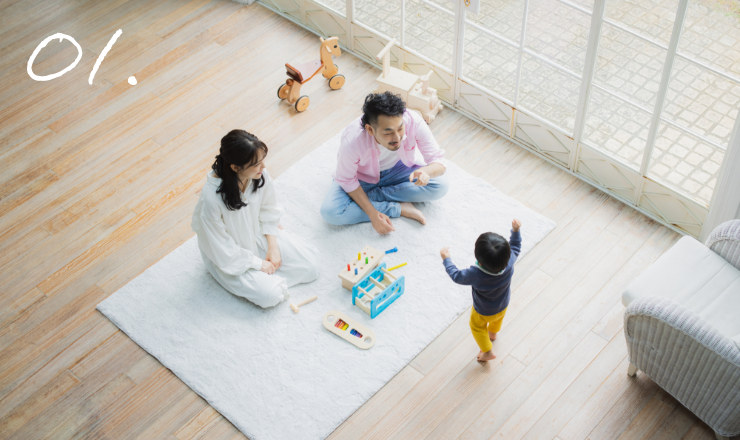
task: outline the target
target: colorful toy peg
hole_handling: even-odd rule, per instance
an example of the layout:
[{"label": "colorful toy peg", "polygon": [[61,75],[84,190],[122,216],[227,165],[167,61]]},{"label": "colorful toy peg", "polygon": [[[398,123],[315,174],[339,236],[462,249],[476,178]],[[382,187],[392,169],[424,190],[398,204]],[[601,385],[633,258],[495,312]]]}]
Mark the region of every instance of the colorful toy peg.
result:
[{"label": "colorful toy peg", "polygon": [[[384,256],[383,252],[366,245],[358,254],[358,259],[353,261],[349,261],[349,269],[345,271],[344,264],[348,263],[345,261],[338,273],[338,277],[342,280],[342,286],[350,291],[355,284],[371,271],[377,267],[381,263]],[[354,272],[352,269],[356,269]]]},{"label": "colorful toy peg", "polygon": [[350,270],[350,265],[348,262],[347,266],[347,270],[350,271],[351,269]]},{"label": "colorful toy peg", "polygon": [[408,264],[405,262],[403,263],[393,267],[389,268],[388,271],[391,271],[404,266]]},{"label": "colorful toy peg", "polygon": [[392,252],[397,252],[397,247],[393,247],[395,248],[385,251],[385,254],[394,253]]}]

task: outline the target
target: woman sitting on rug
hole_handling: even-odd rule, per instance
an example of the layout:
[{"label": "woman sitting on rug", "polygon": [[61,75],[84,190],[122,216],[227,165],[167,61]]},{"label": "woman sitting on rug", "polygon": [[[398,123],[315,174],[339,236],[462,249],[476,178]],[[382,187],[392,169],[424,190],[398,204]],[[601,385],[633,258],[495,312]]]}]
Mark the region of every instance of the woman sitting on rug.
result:
[{"label": "woman sitting on rug", "polygon": [[264,161],[268,151],[266,145],[251,133],[237,129],[230,132],[221,139],[220,153],[208,174],[193,214],[191,226],[197,235],[198,243],[205,266],[216,280],[232,294],[243,297],[263,308],[274,306],[289,297],[288,288],[299,283],[315,281],[319,276],[318,249],[300,238],[285,231],[279,223],[283,211],[273,182],[266,169]]}]

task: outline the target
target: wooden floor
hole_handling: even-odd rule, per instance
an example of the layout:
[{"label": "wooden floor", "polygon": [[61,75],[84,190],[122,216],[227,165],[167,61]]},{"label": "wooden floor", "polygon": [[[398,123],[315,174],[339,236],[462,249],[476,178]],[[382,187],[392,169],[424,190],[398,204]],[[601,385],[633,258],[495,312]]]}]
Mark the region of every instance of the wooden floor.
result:
[{"label": "wooden floor", "polygon": [[[268,168],[277,176],[360,115],[362,102],[379,71],[347,53],[335,61],[348,80],[343,89],[332,92],[320,78],[303,86],[312,103],[302,115],[275,96],[285,78],[283,63],[315,58],[318,37],[258,5],[244,6],[224,0],[25,0],[0,3],[0,397],[0,438],[137,438],[218,439],[245,438],[229,422],[94,309],[97,304],[191,237],[190,218],[202,183],[225,132],[238,127],[255,133],[269,145]],[[430,127],[452,161],[557,223],[557,227],[516,266],[511,304],[494,349],[499,358],[483,367],[473,360],[478,350],[469,331],[466,312],[328,438],[335,439],[487,438],[516,439],[712,439],[711,430],[642,374],[628,378],[620,296],[625,286],[679,238],[677,234],[447,108]],[[28,59],[41,40],[59,31],[75,38],[84,52],[79,65],[63,76],[48,82],[32,81],[25,70]],[[50,42],[33,63],[36,75],[60,71],[74,59],[77,51],[68,41]],[[118,28],[124,30],[89,86],[88,78],[98,55]],[[138,86],[126,83],[135,74]]]}]

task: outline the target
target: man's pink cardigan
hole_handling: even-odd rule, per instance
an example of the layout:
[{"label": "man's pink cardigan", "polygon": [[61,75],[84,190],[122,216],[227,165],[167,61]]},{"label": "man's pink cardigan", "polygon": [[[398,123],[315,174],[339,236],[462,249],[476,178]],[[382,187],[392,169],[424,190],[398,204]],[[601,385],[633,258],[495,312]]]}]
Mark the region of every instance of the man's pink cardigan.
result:
[{"label": "man's pink cardigan", "polygon": [[[361,115],[342,131],[339,151],[337,155],[337,167],[332,176],[347,194],[360,186],[359,180],[369,183],[379,183],[379,148],[383,148],[361,125]],[[440,149],[427,124],[419,114],[407,109],[403,115],[405,134],[401,141],[401,147],[396,151],[400,159],[408,168],[414,165],[424,166],[436,162],[447,168],[447,161],[444,157],[444,150]]]}]

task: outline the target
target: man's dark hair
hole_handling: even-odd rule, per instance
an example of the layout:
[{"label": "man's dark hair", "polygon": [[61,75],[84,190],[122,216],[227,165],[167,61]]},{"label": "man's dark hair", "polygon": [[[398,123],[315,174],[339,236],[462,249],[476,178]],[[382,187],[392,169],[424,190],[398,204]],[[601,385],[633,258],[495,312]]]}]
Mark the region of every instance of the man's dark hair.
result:
[{"label": "man's dark hair", "polygon": [[494,273],[498,273],[506,268],[510,259],[511,251],[508,241],[498,234],[490,232],[487,232],[480,235],[476,241],[475,246],[474,254],[479,264],[487,271]]},{"label": "man's dark hair", "polygon": [[364,102],[363,109],[364,114],[361,119],[363,130],[367,124],[376,125],[378,120],[378,115],[384,115],[393,117],[398,116],[402,116],[406,108],[406,105],[399,95],[395,95],[389,91],[378,94],[371,94],[366,97]]}]

